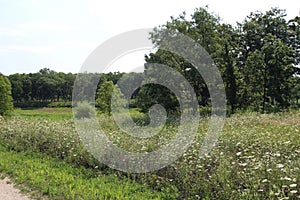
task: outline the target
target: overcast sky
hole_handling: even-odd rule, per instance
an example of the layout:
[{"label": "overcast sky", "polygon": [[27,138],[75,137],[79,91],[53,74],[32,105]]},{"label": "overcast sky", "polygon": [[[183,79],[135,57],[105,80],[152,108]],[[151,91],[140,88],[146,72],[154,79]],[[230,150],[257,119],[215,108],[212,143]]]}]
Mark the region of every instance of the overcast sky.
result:
[{"label": "overcast sky", "polygon": [[[258,10],[263,11],[269,10],[272,7],[278,7],[282,9],[286,9],[289,19],[299,15],[300,8],[300,4],[298,0],[269,0],[265,1],[259,0],[249,0],[245,1],[239,0],[156,0],[147,1],[141,0],[88,0],[84,1],[76,0],[21,0],[17,1],[9,0],[0,0],[0,72],[6,75],[14,73],[23,73],[36,72],[40,69],[46,67],[57,71],[77,73],[84,61],[93,50],[103,42],[115,35],[123,32],[139,28],[149,28],[164,24],[172,16],[176,17],[185,10],[189,16],[197,7],[209,6],[209,11],[219,15],[225,22],[233,24],[237,21],[241,21],[252,11]],[[117,62],[118,65],[138,65],[143,63],[143,51],[134,55],[132,55]]]}]

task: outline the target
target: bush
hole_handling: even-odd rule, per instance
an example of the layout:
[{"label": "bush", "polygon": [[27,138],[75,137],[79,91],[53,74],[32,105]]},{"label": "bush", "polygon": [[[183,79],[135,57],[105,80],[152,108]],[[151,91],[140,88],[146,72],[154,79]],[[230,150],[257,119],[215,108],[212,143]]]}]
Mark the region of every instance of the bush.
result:
[{"label": "bush", "polygon": [[47,120],[33,120],[13,118],[8,120],[6,120],[0,117],[0,128],[1,132],[0,137],[0,144],[4,146],[10,150],[14,150],[19,152],[28,150],[45,153],[55,158],[61,159],[78,166],[83,166],[90,167],[94,168],[95,166],[104,167],[98,161],[94,159],[92,155],[88,153],[84,146],[82,144],[78,134],[76,132],[74,125],[71,120],[66,120],[58,122],[51,121]]},{"label": "bush", "polygon": [[78,102],[76,106],[75,107],[75,118],[79,119],[90,118],[95,116],[95,111],[94,107],[89,104],[89,103],[85,101],[83,102]]},{"label": "bush", "polygon": [[13,110],[13,106],[12,91],[11,84],[7,77],[3,76],[4,75],[0,74],[0,115],[4,116],[9,115],[10,115]]},{"label": "bush", "polygon": [[72,106],[72,102],[70,101],[58,101],[56,102],[52,102],[47,105],[47,107],[55,108],[60,107],[66,107],[71,108]]},{"label": "bush", "polygon": [[19,108],[38,108],[47,107],[50,103],[51,102],[32,101],[27,101],[25,102],[14,102],[14,107]]}]

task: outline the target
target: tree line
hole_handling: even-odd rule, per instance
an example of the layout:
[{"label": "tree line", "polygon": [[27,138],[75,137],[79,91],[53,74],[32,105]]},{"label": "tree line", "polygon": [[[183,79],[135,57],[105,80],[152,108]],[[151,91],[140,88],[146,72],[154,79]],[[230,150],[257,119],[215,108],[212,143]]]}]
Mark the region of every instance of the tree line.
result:
[{"label": "tree line", "polygon": [[[15,102],[18,106],[30,101],[41,102],[53,102],[68,101],[72,101],[72,93],[74,84],[77,74],[57,72],[48,68],[43,68],[36,73],[22,74],[17,73],[7,76],[10,82],[12,87],[12,96]],[[91,77],[97,80],[99,86],[104,81],[111,81],[115,84],[122,75],[122,73],[116,72],[117,73],[99,74],[91,74]],[[93,81],[84,83],[86,88],[92,88]],[[98,82],[100,75],[101,77],[100,81]]]},{"label": "tree line", "polygon": [[[156,52],[145,56],[146,61],[144,74],[159,74],[161,70],[159,67],[153,67],[151,63],[163,64],[175,69],[187,79],[194,89],[200,106],[210,107],[210,95],[206,84],[202,76],[196,70],[193,65],[174,53],[166,51],[160,48],[164,31],[169,30],[186,35],[193,39],[209,53],[220,72],[225,86],[226,96],[229,112],[233,113],[237,110],[251,110],[263,112],[270,111],[278,111],[293,107],[299,106],[300,90],[300,19],[297,15],[294,19],[285,20],[286,14],[284,10],[274,8],[264,13],[258,11],[250,14],[242,22],[238,22],[235,26],[221,22],[220,17],[209,12],[207,8],[197,8],[188,21],[185,12],[176,18],[172,17],[170,21],[154,29],[151,35],[152,41],[157,48]],[[71,101],[75,78],[77,74],[57,72],[44,67],[38,73],[20,74],[13,74],[8,76],[12,89],[12,96],[15,104],[21,104],[29,101],[42,102]],[[138,107],[146,113],[153,104],[160,103],[170,112],[180,112],[178,99],[168,88],[155,84],[149,84],[135,90],[131,98],[134,106]],[[111,83],[116,84],[123,75],[121,91],[125,93],[132,90],[131,86],[125,83],[136,82],[143,83],[143,73],[132,73],[128,74],[116,72],[105,74],[89,74],[88,78],[82,78],[82,84],[86,87],[79,96],[91,94],[89,90],[98,91],[104,81],[112,89]],[[96,100],[101,93],[102,96],[107,90],[96,92]],[[199,52],[190,52],[194,55]]]}]

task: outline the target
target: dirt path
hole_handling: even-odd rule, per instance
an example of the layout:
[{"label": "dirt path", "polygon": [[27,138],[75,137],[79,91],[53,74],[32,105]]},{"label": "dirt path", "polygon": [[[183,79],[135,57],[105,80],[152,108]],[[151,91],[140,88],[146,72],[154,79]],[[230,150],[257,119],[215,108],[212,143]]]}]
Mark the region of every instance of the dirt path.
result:
[{"label": "dirt path", "polygon": [[3,200],[31,200],[28,197],[22,194],[21,194],[19,189],[14,188],[13,184],[9,184],[6,182],[10,180],[7,178],[3,179],[0,179],[0,199]]}]

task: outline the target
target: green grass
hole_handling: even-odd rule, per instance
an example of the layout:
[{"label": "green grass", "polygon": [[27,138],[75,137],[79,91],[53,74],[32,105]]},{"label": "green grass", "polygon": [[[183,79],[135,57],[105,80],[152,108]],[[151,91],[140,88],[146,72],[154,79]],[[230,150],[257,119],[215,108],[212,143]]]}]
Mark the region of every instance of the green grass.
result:
[{"label": "green grass", "polygon": [[15,117],[17,117],[29,119],[43,119],[54,120],[58,121],[59,120],[63,120],[72,119],[73,117],[72,109],[70,108],[35,108],[21,109],[19,108],[14,110],[13,115]]},{"label": "green grass", "polygon": [[[176,196],[181,199],[300,199],[300,111],[272,114],[245,113],[233,115],[226,120],[225,126],[214,149],[204,158],[199,157],[198,153],[207,129],[207,119],[201,121],[196,139],[185,154],[171,165],[160,170],[145,174],[126,174],[109,169],[94,159],[83,146],[76,132],[72,120],[49,120],[43,112],[35,109],[39,117],[30,117],[21,115],[6,119],[0,118],[0,140],[7,149],[22,152],[30,150],[43,153],[54,159],[59,159],[73,166],[82,167],[91,171],[93,176],[95,176],[93,168],[97,168],[109,175],[115,176],[122,180],[124,176],[136,181],[140,184],[157,191],[161,191],[169,198]],[[116,144],[126,150],[136,152],[152,151],[164,144],[177,132],[177,126],[171,124],[165,127],[158,135],[149,139],[134,139],[117,127],[112,117],[100,116],[99,122],[109,138]],[[137,120],[142,119],[146,116],[139,114],[138,110],[132,110],[130,115]],[[22,113],[27,111],[18,111]]]},{"label": "green grass", "polygon": [[46,155],[27,151],[21,152],[10,151],[0,145],[0,171],[2,175],[4,174],[9,176],[16,183],[23,188],[23,191],[28,192],[35,198],[42,198],[46,195],[51,199],[129,199],[166,199],[170,197],[160,192],[154,191],[127,178],[120,179],[112,174],[108,175],[102,174],[98,171],[89,169],[82,167],[77,168],[66,163],[50,157]]}]

